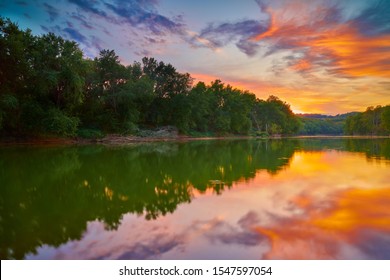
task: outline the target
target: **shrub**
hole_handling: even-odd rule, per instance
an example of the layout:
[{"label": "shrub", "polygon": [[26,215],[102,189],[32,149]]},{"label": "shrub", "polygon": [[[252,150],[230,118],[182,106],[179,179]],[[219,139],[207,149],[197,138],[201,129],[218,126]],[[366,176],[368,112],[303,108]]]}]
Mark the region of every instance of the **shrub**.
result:
[{"label": "shrub", "polygon": [[68,116],[63,112],[57,109],[53,108],[48,111],[48,112],[43,121],[43,125],[45,130],[56,135],[61,136],[75,136],[76,134],[79,123],[79,119],[75,117]]},{"label": "shrub", "polygon": [[102,138],[104,137],[104,133],[100,130],[98,129],[86,128],[82,128],[77,131],[77,136],[82,138],[89,139],[97,139]]}]

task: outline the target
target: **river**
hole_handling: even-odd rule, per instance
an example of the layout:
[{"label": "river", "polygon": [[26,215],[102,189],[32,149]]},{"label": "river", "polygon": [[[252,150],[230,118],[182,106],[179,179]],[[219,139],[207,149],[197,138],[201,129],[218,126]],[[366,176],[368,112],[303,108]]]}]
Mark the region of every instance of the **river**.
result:
[{"label": "river", "polygon": [[98,145],[45,147],[13,146],[0,147],[0,259],[390,259],[390,139],[277,139],[271,140],[224,140],[150,143],[115,146]]}]

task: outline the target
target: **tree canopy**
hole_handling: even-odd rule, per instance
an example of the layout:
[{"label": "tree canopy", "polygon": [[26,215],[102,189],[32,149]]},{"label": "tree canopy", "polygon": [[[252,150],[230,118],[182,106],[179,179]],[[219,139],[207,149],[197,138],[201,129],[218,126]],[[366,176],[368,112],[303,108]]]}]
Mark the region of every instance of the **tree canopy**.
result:
[{"label": "tree canopy", "polygon": [[390,105],[385,106],[368,107],[365,112],[355,114],[347,118],[346,123],[345,129],[347,134],[354,135],[390,135]]}]

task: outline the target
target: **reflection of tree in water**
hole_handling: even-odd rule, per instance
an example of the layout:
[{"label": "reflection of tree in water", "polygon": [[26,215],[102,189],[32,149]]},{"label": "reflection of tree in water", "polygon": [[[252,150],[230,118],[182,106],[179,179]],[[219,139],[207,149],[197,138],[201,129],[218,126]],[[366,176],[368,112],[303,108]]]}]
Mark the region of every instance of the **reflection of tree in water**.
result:
[{"label": "reflection of tree in water", "polygon": [[20,259],[43,244],[58,246],[71,240],[80,239],[86,228],[87,221],[99,220],[105,223],[108,229],[115,229],[119,224],[123,214],[132,213],[145,216],[146,219],[153,219],[174,211],[179,204],[191,201],[193,191],[204,192],[209,189],[218,194],[231,187],[235,181],[253,179],[258,170],[267,170],[271,175],[288,166],[295,149],[314,150],[319,146],[363,152],[389,158],[389,140],[380,139],[375,143],[344,140],[319,144],[315,142],[294,140],[250,141],[219,141],[183,143],[157,143],[124,147],[87,146],[83,147],[49,148],[2,148],[0,160],[0,259],[16,258]]},{"label": "reflection of tree in water", "polygon": [[346,150],[354,152],[364,152],[368,160],[369,159],[390,159],[390,139],[377,139],[373,140],[369,139],[347,139],[346,142]]},{"label": "reflection of tree in water", "polygon": [[307,151],[318,151],[326,149],[332,149],[353,152],[364,153],[368,159],[390,159],[390,139],[388,138],[361,139],[347,138],[341,138],[337,139],[305,139],[304,141],[300,141],[300,146],[302,150]]},{"label": "reflection of tree in water", "polygon": [[0,161],[1,173],[0,216],[1,258],[23,258],[27,252],[34,252],[38,246],[45,244],[58,246],[70,240],[79,239],[86,228],[86,222],[98,219],[104,222],[109,229],[115,229],[119,224],[122,215],[129,212],[144,215],[146,219],[154,219],[161,215],[173,212],[180,203],[190,202],[193,189],[203,192],[210,188],[216,193],[221,193],[226,187],[230,188],[234,182],[242,179],[247,180],[254,177],[257,170],[262,169],[275,173],[288,163],[294,151],[295,143],[283,144],[279,141],[212,141],[210,142],[176,143],[159,143],[122,147],[114,147],[108,148],[101,146],[71,147],[63,148],[3,148]]}]

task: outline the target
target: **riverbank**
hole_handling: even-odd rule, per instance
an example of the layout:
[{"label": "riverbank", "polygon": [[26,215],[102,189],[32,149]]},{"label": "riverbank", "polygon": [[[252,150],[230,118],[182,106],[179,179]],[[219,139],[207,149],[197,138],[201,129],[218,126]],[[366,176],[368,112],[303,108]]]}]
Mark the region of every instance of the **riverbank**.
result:
[{"label": "riverbank", "polygon": [[270,139],[373,139],[390,138],[390,136],[345,136],[347,135],[339,136],[322,135],[302,136],[288,136],[284,137],[278,136],[261,137],[257,136],[230,135],[224,136],[197,136],[197,137],[185,135],[163,136],[165,137],[151,136],[147,136],[145,137],[129,135],[128,136],[117,134],[109,134],[102,138],[94,139],[88,139],[75,137],[75,138],[44,137],[24,138],[0,138],[0,145],[6,146],[9,145],[22,145],[45,146],[70,145],[98,144],[109,145],[123,145],[137,143],[160,142],[185,142],[190,141],[213,140],[233,140],[256,139],[261,139],[265,140]]},{"label": "riverbank", "polygon": [[371,135],[372,136],[364,135],[319,135],[299,135],[295,136],[289,136],[285,138],[304,139],[308,139],[306,138],[313,139],[358,139],[375,139],[386,138],[390,138],[390,134],[389,136]]},{"label": "riverbank", "polygon": [[98,139],[72,138],[22,138],[18,139],[14,138],[0,139],[0,145],[41,145],[45,146],[56,145],[72,145],[95,144],[118,145],[122,145],[136,143],[161,142],[185,142],[189,141],[210,140],[222,140],[247,139],[252,139],[256,138],[261,139],[266,139],[264,138],[249,136],[218,136],[212,137],[208,136],[202,137],[195,137],[183,135],[172,137],[147,137],[131,136],[127,136],[112,134]]},{"label": "riverbank", "polygon": [[369,139],[390,138],[390,136],[332,136],[326,135],[304,136],[288,136],[284,137],[280,136],[270,136],[266,137],[252,136],[235,135],[221,136],[206,136],[196,137],[184,135],[179,135],[167,137],[156,137],[152,136],[148,137],[131,136],[113,135],[108,135],[102,139],[94,140],[82,140],[81,143],[90,143],[115,144],[140,143],[138,142],[159,142],[178,141],[182,142],[187,141],[210,140],[224,140],[247,139],[283,139],[281,138],[288,139],[339,139],[337,138],[346,139],[350,138],[357,139]]}]

